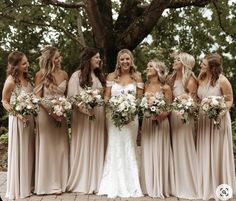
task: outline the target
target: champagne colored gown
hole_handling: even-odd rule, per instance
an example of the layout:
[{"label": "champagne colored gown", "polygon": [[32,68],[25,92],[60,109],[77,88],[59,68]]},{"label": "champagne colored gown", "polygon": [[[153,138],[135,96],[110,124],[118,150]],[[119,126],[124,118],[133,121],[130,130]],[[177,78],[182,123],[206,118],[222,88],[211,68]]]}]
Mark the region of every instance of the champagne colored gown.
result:
[{"label": "champagne colored gown", "polygon": [[[214,128],[213,121],[209,119],[206,115],[200,114],[198,126],[197,141],[197,155],[199,163],[198,165],[199,185],[200,198],[206,200],[212,198],[217,199],[215,192],[218,185],[223,184],[227,184],[231,186],[235,195],[236,193],[236,189],[235,172],[233,150],[231,120],[229,112],[226,113],[221,119],[220,129]],[[223,96],[220,87],[220,80],[223,76],[221,74],[214,87],[210,85],[210,82],[205,85],[200,85],[198,89],[198,96],[201,100],[208,96]]]},{"label": "champagne colored gown", "polygon": [[[29,121],[29,125],[25,127],[20,119],[13,115],[9,115],[8,132],[8,164],[7,179],[7,183],[6,198],[11,199],[18,199],[27,197],[31,195],[33,191],[34,181],[34,156],[35,144],[34,123],[33,116],[28,117]],[[14,92],[11,97],[11,102],[15,95],[15,94],[30,93],[33,89],[32,85],[29,82],[26,87],[22,86],[16,86]]]},{"label": "champagne colored gown", "polygon": [[[171,128],[172,143],[173,155],[174,166],[175,180],[175,196],[180,198],[189,199],[198,199],[198,195],[197,186],[198,186],[197,179],[197,156],[194,139],[194,124],[193,119],[190,119],[189,123],[184,124],[181,119],[179,115],[175,112],[171,112],[170,120]],[[174,97],[177,97],[185,93],[183,85],[181,80],[176,80],[174,84],[173,93]]]},{"label": "champagne colored gown", "polygon": [[[88,194],[97,193],[102,175],[105,153],[105,114],[104,107],[102,106],[100,107],[95,107],[94,110],[95,115],[95,119],[91,120],[90,121],[89,116],[79,112],[77,108],[73,109],[72,119],[71,126],[71,141],[70,164],[71,168],[67,185],[67,191],[74,192],[78,192]],[[76,71],[71,77],[69,82],[68,89],[68,97],[79,94],[82,89],[79,83],[79,71]],[[93,83],[92,88],[97,89],[101,89],[103,88],[98,78],[93,74],[91,74]]]},{"label": "champagne colored gown", "polygon": [[[50,194],[62,192],[65,192],[66,188],[66,183],[68,179],[69,163],[69,148],[68,129],[66,119],[64,118],[59,127],[55,120],[41,107],[37,120],[36,133],[36,158],[35,181],[35,194]],[[59,84],[54,91],[50,90],[46,87],[42,85],[38,85],[35,89],[35,93],[43,89],[43,97],[58,96],[64,96],[65,90],[66,92],[67,81],[65,80]]]},{"label": "champagne colored gown", "polygon": [[[174,190],[173,187],[174,183],[173,178],[174,178],[173,173],[174,175],[173,168],[173,158],[171,146],[170,131],[170,127],[168,117],[157,123],[153,122],[152,118],[143,118],[142,129],[141,146],[142,150],[141,171],[141,185],[143,192],[151,197],[158,197],[164,199],[164,197],[169,197]],[[163,97],[163,92],[159,91],[156,96]]]}]

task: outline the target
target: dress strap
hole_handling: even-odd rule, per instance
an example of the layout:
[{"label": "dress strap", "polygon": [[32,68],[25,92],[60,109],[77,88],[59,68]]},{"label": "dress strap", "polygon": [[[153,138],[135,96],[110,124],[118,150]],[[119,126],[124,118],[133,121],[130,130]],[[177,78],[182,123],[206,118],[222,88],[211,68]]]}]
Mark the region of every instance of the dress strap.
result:
[{"label": "dress strap", "polygon": [[137,83],[137,88],[144,89],[144,83],[140,82]]}]

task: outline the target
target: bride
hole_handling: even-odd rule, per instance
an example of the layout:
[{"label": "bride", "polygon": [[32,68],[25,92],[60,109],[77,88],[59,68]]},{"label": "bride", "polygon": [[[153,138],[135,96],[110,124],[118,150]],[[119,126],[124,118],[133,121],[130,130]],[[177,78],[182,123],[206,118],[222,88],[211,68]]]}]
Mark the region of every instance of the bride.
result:
[{"label": "bride", "polygon": [[[107,113],[108,144],[103,174],[98,194],[101,195],[107,194],[109,198],[113,198],[118,196],[123,197],[138,197],[143,196],[140,186],[139,178],[138,167],[136,156],[136,140],[138,132],[138,117],[135,118],[135,120],[130,122],[119,130],[112,122],[111,117],[109,113]],[[141,96],[143,92],[143,85],[141,77],[136,71],[136,66],[134,65],[133,56],[131,52],[127,49],[122,49],[118,54],[117,59],[116,70],[112,73],[107,76],[107,83],[105,93],[105,102],[107,102],[111,96],[115,96],[119,95],[123,92],[127,92],[130,91],[134,92],[137,96]]]}]

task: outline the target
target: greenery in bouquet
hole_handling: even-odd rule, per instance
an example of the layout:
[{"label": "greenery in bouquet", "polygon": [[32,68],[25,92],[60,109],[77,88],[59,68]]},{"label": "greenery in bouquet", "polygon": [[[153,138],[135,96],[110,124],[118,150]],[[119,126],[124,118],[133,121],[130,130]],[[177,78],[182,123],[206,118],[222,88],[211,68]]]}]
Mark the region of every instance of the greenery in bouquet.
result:
[{"label": "greenery in bouquet", "polygon": [[201,111],[211,119],[213,120],[214,128],[215,126],[218,130],[220,127],[221,117],[228,109],[226,105],[225,98],[222,96],[209,96],[205,98],[201,101],[200,107]]},{"label": "greenery in bouquet", "polygon": [[180,96],[175,98],[171,105],[171,110],[175,112],[180,116],[183,123],[188,123],[191,116],[194,120],[196,120],[198,116],[198,107],[197,105],[190,96],[186,95],[182,96]]},{"label": "greenery in bouquet", "polygon": [[111,113],[112,123],[113,121],[114,125],[120,129],[125,125],[134,120],[134,119],[138,112],[137,105],[138,102],[133,92],[127,91],[129,92],[122,92],[120,95],[111,97],[108,104],[108,107]]}]

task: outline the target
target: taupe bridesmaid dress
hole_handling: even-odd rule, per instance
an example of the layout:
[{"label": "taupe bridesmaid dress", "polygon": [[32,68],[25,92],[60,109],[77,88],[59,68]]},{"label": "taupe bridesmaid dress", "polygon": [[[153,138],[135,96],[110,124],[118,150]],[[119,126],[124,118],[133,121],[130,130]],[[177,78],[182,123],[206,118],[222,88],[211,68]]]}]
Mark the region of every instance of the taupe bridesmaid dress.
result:
[{"label": "taupe bridesmaid dress", "polygon": [[[227,112],[221,119],[221,129],[214,128],[213,121],[206,116],[200,114],[198,127],[197,140],[197,154],[199,165],[198,163],[199,186],[200,198],[206,200],[213,198],[218,200],[216,196],[215,191],[218,185],[223,184],[227,184],[231,186],[234,194],[236,194],[235,173],[233,151],[231,120],[229,112]],[[208,96],[222,96],[220,85],[220,79],[222,79],[223,75],[220,76],[214,87],[210,85],[210,81],[207,85],[200,85],[198,89],[198,96],[201,100]]]},{"label": "taupe bridesmaid dress", "polygon": [[[9,115],[8,132],[8,164],[7,179],[7,183],[6,198],[11,199],[16,199],[28,197],[32,194],[34,183],[34,154],[35,144],[34,123],[33,116],[29,117],[29,125],[26,127],[24,127],[23,123],[20,119],[15,116]],[[32,92],[33,88],[29,82],[26,87],[22,86],[16,86],[15,90],[16,94],[27,93]],[[11,101],[15,95],[14,92],[11,97]]]},{"label": "taupe bridesmaid dress", "polygon": [[[170,127],[168,117],[157,123],[153,122],[152,118],[143,118],[142,128],[141,147],[142,151],[141,166],[141,185],[143,193],[148,195],[151,197],[158,197],[160,198],[169,197],[174,190],[173,187],[174,178],[173,165],[173,159],[171,146],[170,135]],[[161,91],[157,92],[159,97],[163,96]]]},{"label": "taupe bridesmaid dress", "polygon": [[[91,194],[97,192],[99,187],[100,181],[102,176],[103,166],[105,154],[105,113],[103,105],[102,107],[94,107],[95,116],[95,120],[90,120],[88,116],[80,112],[75,107],[72,115],[71,130],[71,141],[70,164],[71,168],[69,178],[67,185],[67,191],[74,192],[78,192],[87,194]],[[79,82],[79,71],[76,71],[71,77],[69,81],[68,90],[68,97],[79,94],[82,89]],[[93,74],[91,74],[93,83],[92,88],[97,89],[97,88],[102,89],[101,83],[97,77]]]},{"label": "taupe bridesmaid dress", "polygon": [[[41,107],[37,120],[36,133],[36,158],[35,181],[35,194],[51,194],[56,193],[65,192],[67,179],[68,179],[69,163],[69,148],[68,129],[65,117],[62,122],[61,127],[58,127],[55,120]],[[65,80],[59,84],[54,91],[49,90],[48,88],[42,85],[38,85],[35,90],[35,93],[43,89],[43,97],[54,96],[64,96],[65,90],[66,92],[67,81]]]},{"label": "taupe bridesmaid dress", "polygon": [[[193,129],[194,131],[194,123],[192,119],[190,119],[190,123],[183,124],[180,117],[176,112],[171,112],[170,120],[171,128],[172,143],[173,155],[174,166],[175,178],[175,196],[180,198],[189,199],[198,199],[198,195],[197,188],[198,184],[197,181],[197,156],[195,147]],[[176,80],[174,84],[173,93],[174,97],[177,97],[185,93],[184,86],[183,88],[182,80]]]}]

